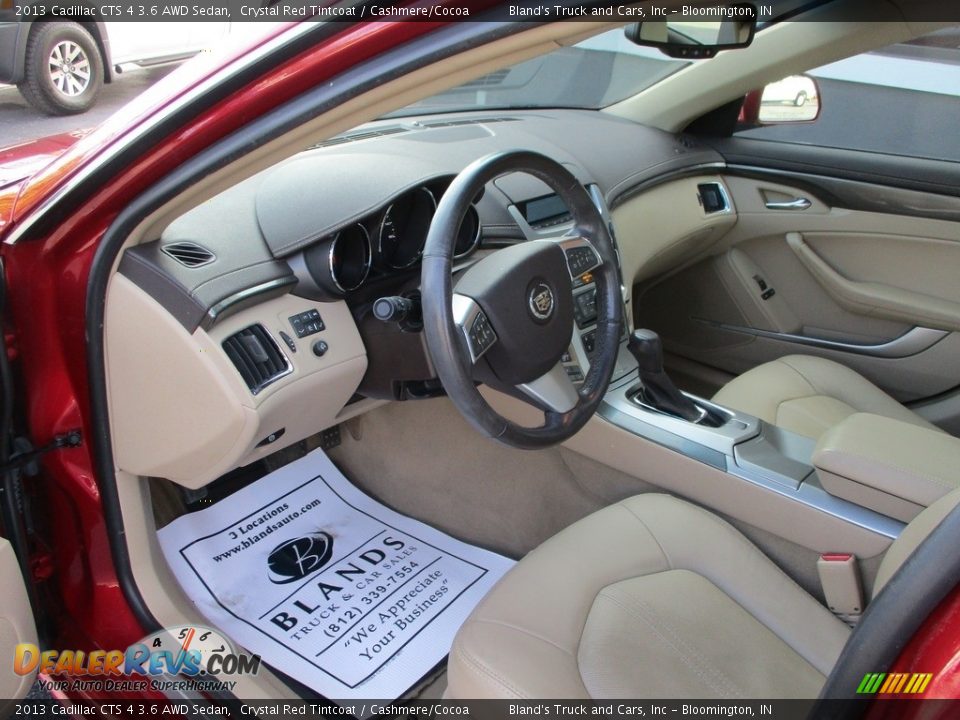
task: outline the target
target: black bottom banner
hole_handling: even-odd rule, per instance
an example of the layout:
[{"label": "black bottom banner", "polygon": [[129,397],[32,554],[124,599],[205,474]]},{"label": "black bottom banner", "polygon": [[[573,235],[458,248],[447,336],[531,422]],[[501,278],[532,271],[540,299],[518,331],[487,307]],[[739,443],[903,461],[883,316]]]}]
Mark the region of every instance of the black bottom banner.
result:
[{"label": "black bottom banner", "polygon": [[781,720],[835,718],[948,718],[960,715],[960,700],[838,700],[824,701],[802,700],[628,700],[580,701],[558,700],[480,700],[472,701],[432,700],[398,703],[386,701],[353,701],[343,705],[319,699],[310,701],[231,700],[227,701],[185,700],[181,702],[136,700],[103,702],[42,699],[0,701],[0,718],[6,712],[10,718],[43,717],[107,717],[118,718],[163,717],[204,718],[217,717],[240,718],[387,718],[396,719],[471,718],[505,720],[522,717],[551,718],[591,717],[596,718],[721,718],[760,717]]}]

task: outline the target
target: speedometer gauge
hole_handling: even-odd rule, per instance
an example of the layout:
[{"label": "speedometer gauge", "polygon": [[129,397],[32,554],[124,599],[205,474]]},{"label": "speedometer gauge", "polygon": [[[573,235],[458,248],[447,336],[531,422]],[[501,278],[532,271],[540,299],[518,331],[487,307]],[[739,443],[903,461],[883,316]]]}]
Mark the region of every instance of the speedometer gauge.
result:
[{"label": "speedometer gauge", "polygon": [[358,224],[340,231],[333,239],[329,247],[328,256],[329,274],[337,289],[343,292],[350,292],[360,287],[369,273],[371,262],[371,253],[369,237],[365,228]]},{"label": "speedometer gauge", "polygon": [[378,241],[378,254],[382,263],[391,269],[403,269],[411,267],[420,260],[429,229],[436,207],[436,200],[430,190],[420,187],[402,196],[389,206],[383,216],[380,226]]}]

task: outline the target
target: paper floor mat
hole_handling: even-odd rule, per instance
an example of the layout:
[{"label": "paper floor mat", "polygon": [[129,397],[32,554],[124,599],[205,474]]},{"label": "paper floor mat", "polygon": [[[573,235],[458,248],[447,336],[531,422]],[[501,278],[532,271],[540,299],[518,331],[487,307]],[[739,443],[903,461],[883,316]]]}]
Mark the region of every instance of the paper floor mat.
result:
[{"label": "paper floor mat", "polygon": [[183,588],[209,622],[267,663],[333,700],[397,699],[448,654],[456,630],[494,583],[513,565],[513,561],[462,542],[384,507],[352,486],[322,452],[318,450],[266,476],[210,507],[179,518],[158,532],[164,554]]}]

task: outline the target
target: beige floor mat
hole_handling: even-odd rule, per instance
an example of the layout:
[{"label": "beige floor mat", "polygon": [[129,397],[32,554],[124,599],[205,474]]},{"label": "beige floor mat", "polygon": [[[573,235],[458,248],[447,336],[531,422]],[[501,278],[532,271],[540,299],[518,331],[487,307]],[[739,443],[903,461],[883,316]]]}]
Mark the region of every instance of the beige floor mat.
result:
[{"label": "beige floor mat", "polygon": [[651,486],[581,456],[556,448],[537,451],[515,450],[481,436],[462,417],[447,398],[393,404],[350,421],[343,426],[341,446],[329,451],[330,457],[355,484],[403,514],[417,518],[459,538],[514,557],[521,556],[574,521],[626,495],[648,491]]}]

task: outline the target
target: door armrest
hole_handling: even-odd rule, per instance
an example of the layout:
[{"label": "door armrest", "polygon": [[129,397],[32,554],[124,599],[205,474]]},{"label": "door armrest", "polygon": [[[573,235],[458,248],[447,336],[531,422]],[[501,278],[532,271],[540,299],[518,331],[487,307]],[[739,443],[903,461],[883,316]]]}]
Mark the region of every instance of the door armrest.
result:
[{"label": "door armrest", "polygon": [[842,275],[815,252],[805,241],[801,233],[791,232],[786,235],[786,242],[801,262],[825,290],[841,307],[858,314],[913,323],[933,328],[952,331],[960,330],[960,304],[914,291],[881,283],[850,280]]}]

